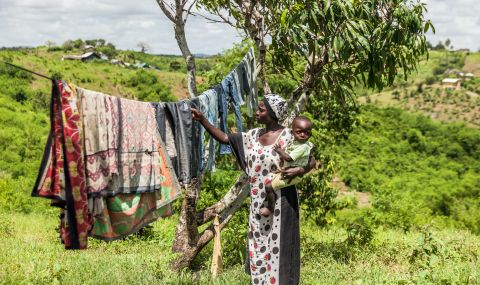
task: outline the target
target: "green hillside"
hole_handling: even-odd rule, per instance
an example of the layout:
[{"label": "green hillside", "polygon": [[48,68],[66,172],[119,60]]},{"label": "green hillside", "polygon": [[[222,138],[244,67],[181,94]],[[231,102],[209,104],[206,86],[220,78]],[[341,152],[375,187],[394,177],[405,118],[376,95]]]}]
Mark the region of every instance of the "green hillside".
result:
[{"label": "green hillside", "polygon": [[460,123],[452,124],[441,124],[421,115],[407,113],[397,108],[379,108],[372,105],[362,108],[358,124],[347,140],[325,150],[337,164],[339,175],[348,188],[356,191],[372,193],[372,207],[362,210],[362,216],[366,217],[371,223],[408,230],[415,226],[434,225],[440,228],[451,227],[468,229],[480,235],[480,130],[467,128]]},{"label": "green hillside", "polygon": [[[403,75],[398,76],[395,84],[379,93],[366,90],[360,90],[359,94],[364,96],[359,100],[364,103],[369,102],[385,106],[395,106],[413,112],[421,112],[429,116],[434,119],[447,122],[460,121],[464,122],[469,126],[476,127],[480,127],[480,52],[462,52],[440,51],[430,51],[429,59],[419,63],[418,72],[409,77],[407,81],[403,80]],[[460,72],[474,74],[473,79],[462,79],[460,90],[447,90],[442,86],[441,81],[446,78],[461,78]]]},{"label": "green hillside", "polygon": [[[447,60],[445,51],[433,51],[429,60],[421,63],[417,74],[404,81],[399,77],[394,86],[379,93],[359,88],[358,93],[362,105],[351,132],[345,138],[329,143],[314,140],[325,166],[333,166],[346,198],[332,199],[326,225],[321,227],[305,213],[315,210],[307,206],[328,207],[304,202],[302,213],[302,284],[480,284],[480,130],[476,128],[480,105],[473,93],[480,94],[478,78],[465,83],[460,91],[444,92],[439,83],[448,68],[472,72],[480,78],[480,53],[450,53]],[[201,253],[191,270],[178,273],[170,270],[169,263],[175,256],[170,251],[178,215],[159,221],[143,232],[119,241],[107,243],[91,239],[89,249],[85,251],[65,251],[58,240],[56,231],[58,211],[48,206],[48,201],[30,197],[30,192],[37,174],[49,126],[48,112],[50,89],[49,81],[4,65],[0,63],[0,283],[67,284],[89,283],[96,284],[140,284],[151,283],[174,284],[249,284],[249,279],[243,272],[244,245],[246,234],[246,211],[240,211],[222,233],[224,251],[225,273],[218,279],[212,280],[209,272],[212,250],[212,243]],[[169,101],[186,97],[185,68],[180,57],[150,55],[128,51],[117,51],[116,58],[128,63],[145,62],[156,68],[129,68],[103,61],[86,62],[61,60],[64,54],[81,54],[81,50],[74,49],[67,51],[41,47],[30,49],[16,49],[0,50],[0,58],[50,76],[60,77],[85,88],[144,101]],[[210,204],[221,196],[236,177],[237,172],[232,171],[230,157],[219,160],[217,172],[207,176],[204,182],[199,207]],[[244,52],[236,48],[218,57],[198,60],[200,89],[217,80],[216,75],[225,73]],[[312,194],[302,188],[302,197],[320,197],[326,201],[337,193],[327,186]],[[349,193],[364,193],[368,201],[362,201]],[[328,177],[326,170],[319,173]],[[315,126],[323,126],[315,120]],[[421,93],[418,87],[422,83]]]}]

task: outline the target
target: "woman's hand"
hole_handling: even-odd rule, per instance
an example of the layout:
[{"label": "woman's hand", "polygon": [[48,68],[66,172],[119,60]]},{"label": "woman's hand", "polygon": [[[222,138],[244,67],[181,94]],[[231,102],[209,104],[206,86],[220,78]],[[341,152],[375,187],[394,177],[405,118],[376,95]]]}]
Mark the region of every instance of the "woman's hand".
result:
[{"label": "woman's hand", "polygon": [[192,119],[198,121],[200,121],[205,118],[204,117],[203,113],[198,110],[199,109],[194,108],[190,108],[192,115]]},{"label": "woman's hand", "polygon": [[303,175],[305,172],[303,167],[293,167],[291,168],[284,168],[280,170],[282,174],[282,178],[285,179],[292,179],[297,176]]},{"label": "woman's hand", "polygon": [[228,136],[222,131],[214,126],[206,119],[202,113],[202,112],[195,108],[190,108],[192,116],[192,119],[200,122],[200,123],[213,138],[223,144],[227,144],[229,143],[228,138]]}]

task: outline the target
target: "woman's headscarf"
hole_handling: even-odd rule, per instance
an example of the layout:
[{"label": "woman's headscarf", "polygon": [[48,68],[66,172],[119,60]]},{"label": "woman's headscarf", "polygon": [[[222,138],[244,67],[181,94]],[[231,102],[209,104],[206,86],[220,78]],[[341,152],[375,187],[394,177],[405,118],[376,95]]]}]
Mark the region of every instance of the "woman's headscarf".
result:
[{"label": "woman's headscarf", "polygon": [[288,110],[287,101],[280,96],[275,94],[270,93],[272,94],[268,94],[263,97],[263,101],[269,114],[273,119],[280,120],[280,121],[284,119],[287,115]]}]

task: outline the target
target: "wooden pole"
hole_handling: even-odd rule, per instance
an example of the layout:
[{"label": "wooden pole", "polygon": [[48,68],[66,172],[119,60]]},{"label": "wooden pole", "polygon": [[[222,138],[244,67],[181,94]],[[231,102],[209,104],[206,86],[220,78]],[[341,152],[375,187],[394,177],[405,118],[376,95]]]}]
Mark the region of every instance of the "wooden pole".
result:
[{"label": "wooden pole", "polygon": [[214,244],[213,255],[212,260],[211,271],[213,278],[215,278],[222,272],[223,268],[222,256],[221,241],[221,231],[220,226],[219,217],[217,214],[214,219],[213,226],[214,224],[214,233],[215,235],[214,240]]}]

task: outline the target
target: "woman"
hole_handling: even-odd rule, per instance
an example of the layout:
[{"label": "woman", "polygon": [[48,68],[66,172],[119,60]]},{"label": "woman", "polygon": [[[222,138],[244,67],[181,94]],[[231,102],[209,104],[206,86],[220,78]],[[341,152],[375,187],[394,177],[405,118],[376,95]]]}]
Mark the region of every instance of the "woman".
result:
[{"label": "woman", "polygon": [[[287,113],[286,101],[278,95],[272,94],[266,96],[259,104],[255,119],[266,127],[253,129],[244,133],[234,133],[228,135],[211,125],[201,112],[192,108],[192,117],[200,122],[211,135],[218,141],[231,146],[241,167],[249,177],[251,203],[250,207],[248,241],[248,255],[246,269],[251,275],[252,284],[298,284],[300,269],[300,244],[299,211],[297,193],[294,186],[287,187],[276,191],[277,197],[273,214],[266,217],[259,214],[259,209],[266,206],[266,199],[265,184],[271,180],[275,171],[279,169],[280,157],[273,149],[274,144],[286,145],[293,137],[290,130],[280,125],[279,120],[283,119]],[[290,178],[307,173],[315,164],[315,160],[311,158],[308,167],[299,167],[281,170],[285,178]]]}]

